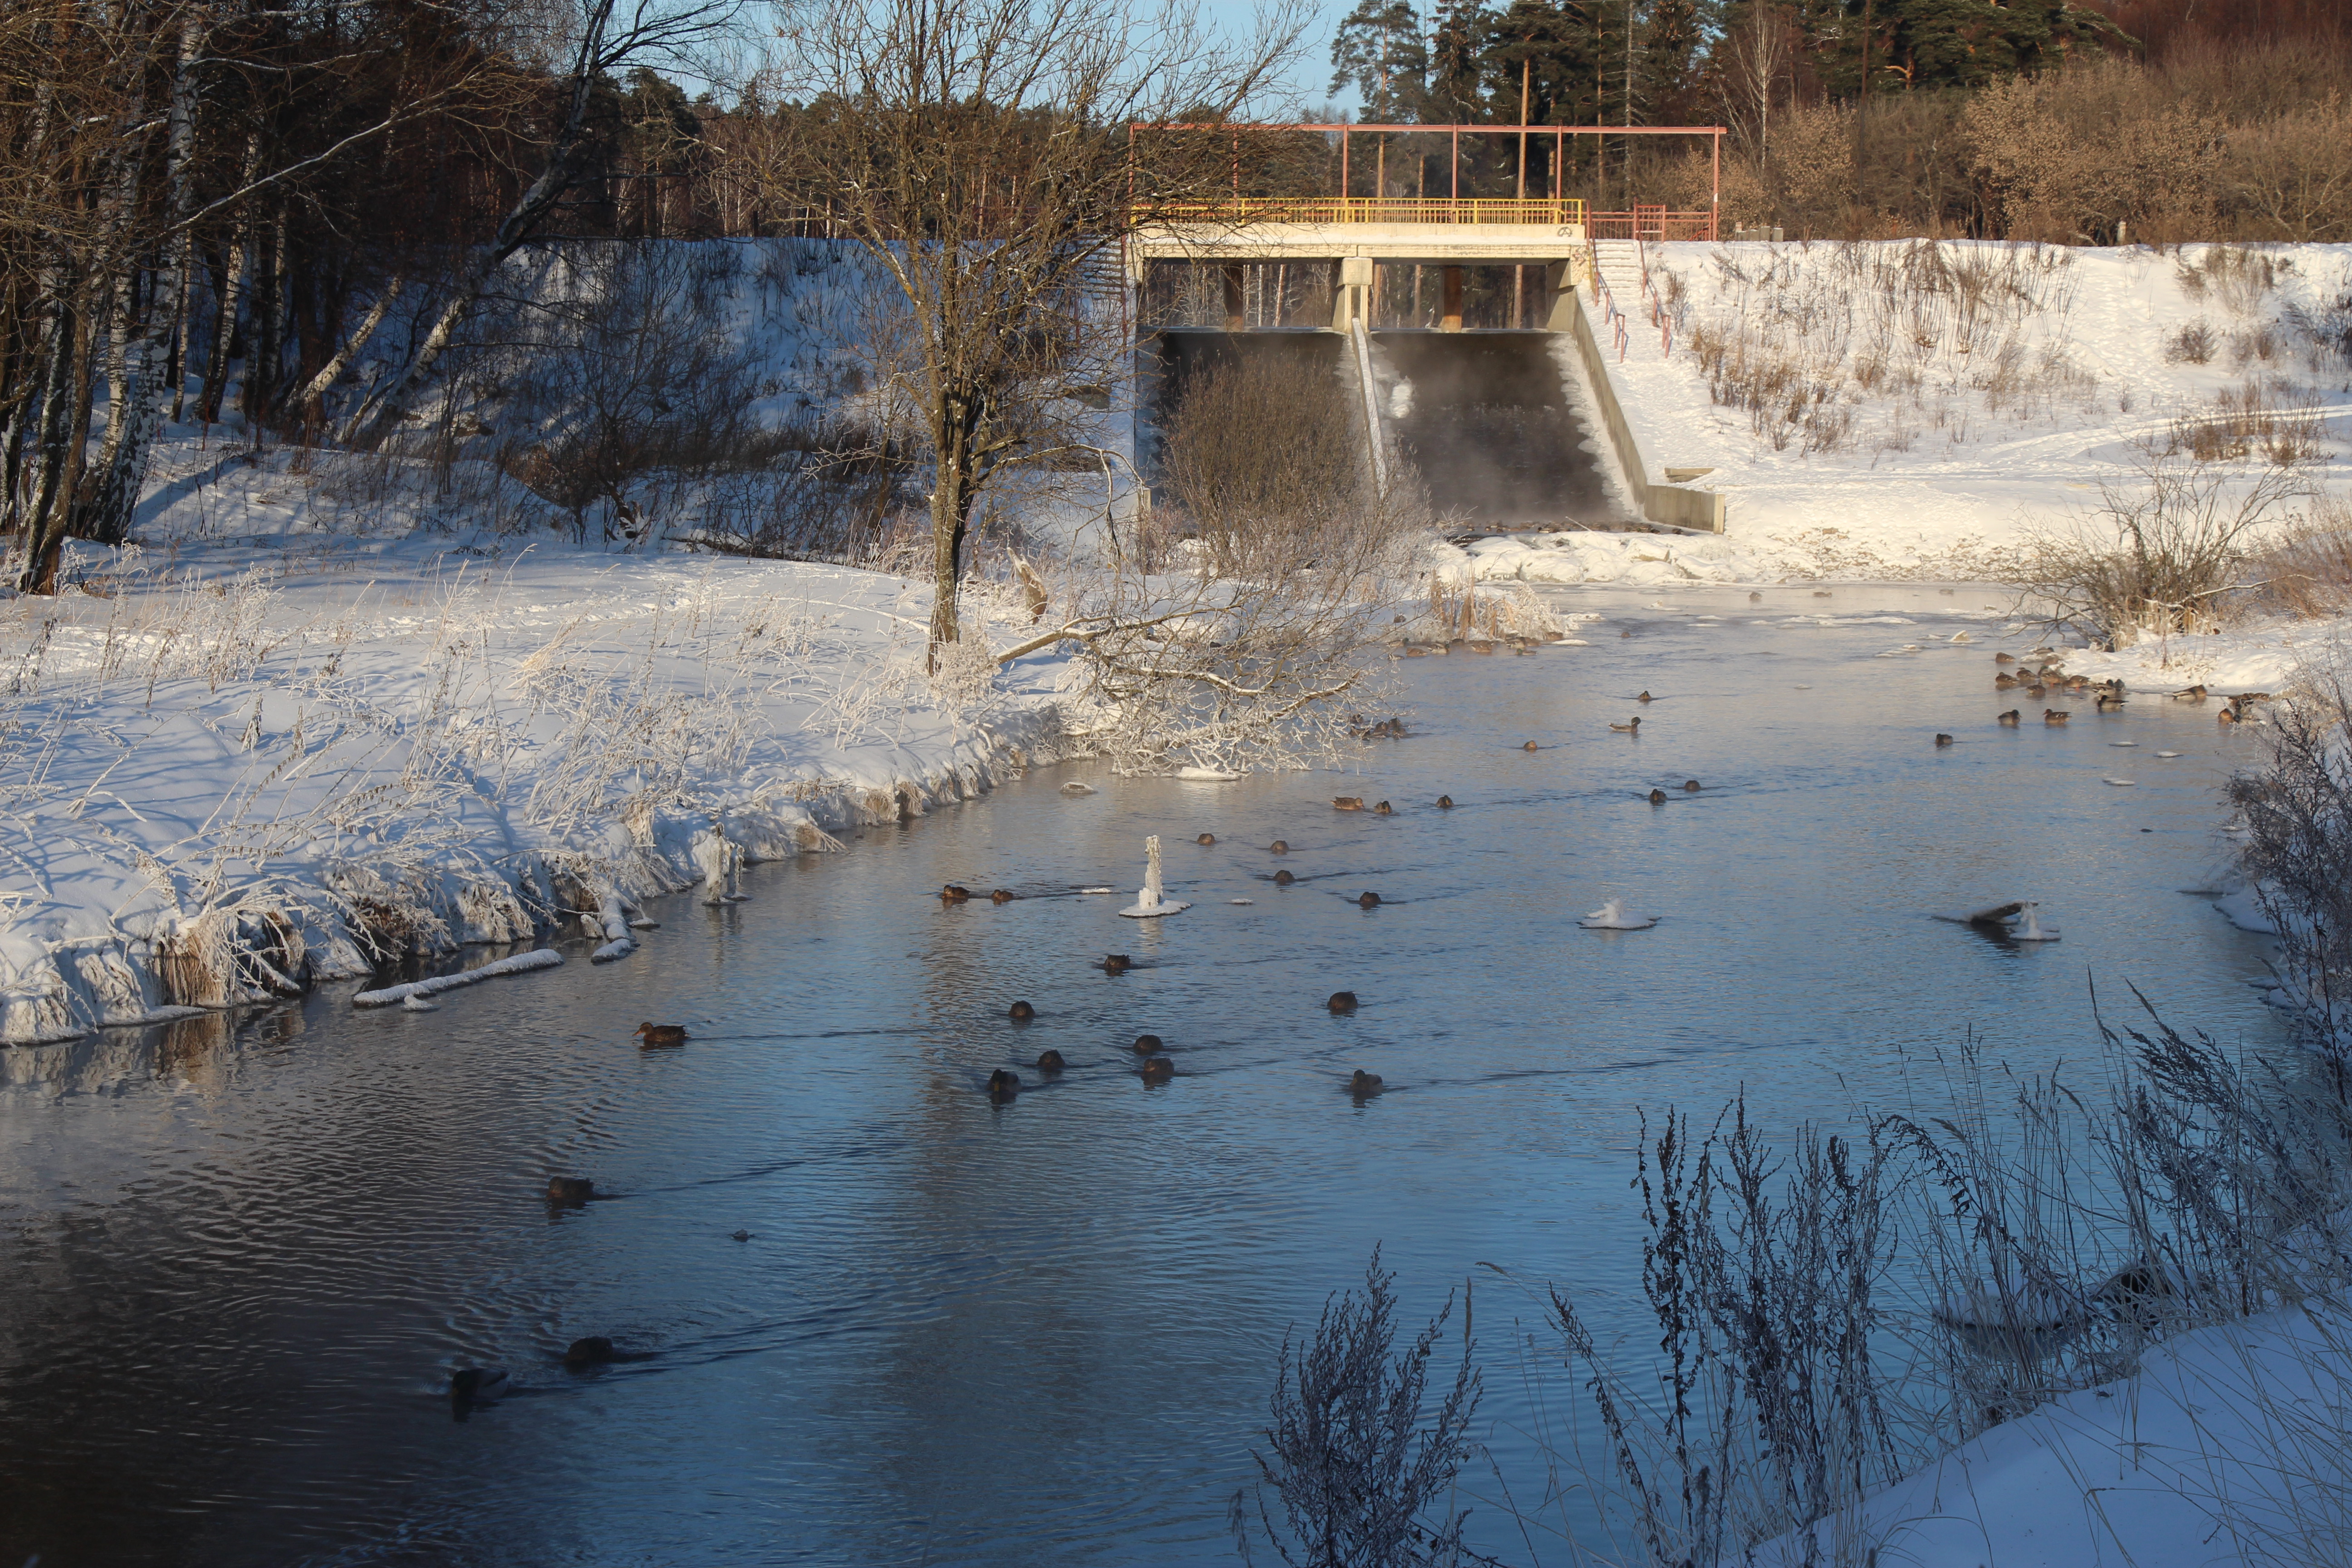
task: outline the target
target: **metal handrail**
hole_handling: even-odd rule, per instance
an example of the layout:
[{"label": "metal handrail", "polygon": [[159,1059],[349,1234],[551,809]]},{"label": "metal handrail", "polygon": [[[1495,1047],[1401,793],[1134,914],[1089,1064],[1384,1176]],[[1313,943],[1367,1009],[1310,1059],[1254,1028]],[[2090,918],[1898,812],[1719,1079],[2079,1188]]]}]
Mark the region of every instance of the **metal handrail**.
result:
[{"label": "metal handrail", "polygon": [[1556,198],[1245,197],[1213,202],[1173,204],[1153,210],[1151,218],[1165,222],[1200,220],[1332,224],[1390,223],[1547,226],[1579,225],[1585,223],[1586,203],[1579,198]]}]

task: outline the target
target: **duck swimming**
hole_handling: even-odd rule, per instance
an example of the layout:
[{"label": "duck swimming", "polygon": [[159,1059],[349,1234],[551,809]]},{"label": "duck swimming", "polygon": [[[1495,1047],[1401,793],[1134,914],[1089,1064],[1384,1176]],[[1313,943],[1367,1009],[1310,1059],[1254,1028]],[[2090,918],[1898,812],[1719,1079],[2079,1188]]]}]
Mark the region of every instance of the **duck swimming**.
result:
[{"label": "duck swimming", "polygon": [[1053,1074],[1061,1072],[1066,1065],[1062,1054],[1056,1050],[1049,1048],[1041,1054],[1034,1064],[1037,1070],[1043,1074]]},{"label": "duck swimming", "polygon": [[1014,1021],[1026,1022],[1034,1018],[1035,1011],[1033,1005],[1024,999],[1012,1004],[1008,1011],[1009,1017]]},{"label": "duck swimming", "polygon": [[1334,1014],[1349,1014],[1355,1011],[1359,1005],[1357,995],[1351,991],[1339,991],[1331,994],[1327,1003],[1328,1010]]},{"label": "duck swimming", "polygon": [[453,1373],[449,1385],[449,1396],[454,1409],[460,1415],[473,1405],[490,1403],[503,1396],[511,1390],[511,1377],[504,1368],[493,1367],[464,1367]]},{"label": "duck swimming", "polygon": [[641,1039],[642,1048],[662,1048],[681,1047],[687,1040],[687,1030],[683,1025],[658,1025],[648,1022],[642,1022],[633,1037]]},{"label": "duck swimming", "polygon": [[1124,973],[1133,965],[1129,955],[1122,953],[1108,953],[1099,965],[1108,973],[1115,974]]},{"label": "duck swimming", "polygon": [[1638,735],[1641,720],[1637,715],[1625,724],[1612,723],[1609,728],[1613,731]]},{"label": "duck swimming", "polygon": [[1948,733],[1937,732],[1934,737],[1934,745],[1939,749],[1950,746],[1955,743],[1953,736]]},{"label": "duck swimming", "polygon": [[1453,808],[1454,803],[1449,795],[1442,795],[1435,803],[1438,808],[1449,810]]},{"label": "duck swimming", "polygon": [[2019,725],[2021,719],[2020,710],[2012,709],[1997,716],[1997,722],[2003,726],[2015,727]]},{"label": "duck swimming", "polygon": [[1168,1081],[1173,1078],[1173,1065],[1170,1058],[1163,1057],[1154,1057],[1144,1061],[1140,1068],[1140,1075],[1146,1085]]},{"label": "duck swimming", "polygon": [[1017,1075],[1006,1068],[999,1068],[992,1071],[988,1081],[986,1091],[992,1100],[1010,1100],[1017,1096],[1022,1087]]},{"label": "duck swimming", "polygon": [[1278,886],[1288,886],[1293,884],[1296,879],[1295,876],[1286,868],[1277,871],[1273,878],[1274,882]]},{"label": "duck swimming", "polygon": [[1665,804],[1668,797],[1663,789],[1654,787],[1649,792],[1648,800],[1653,805]]},{"label": "duck swimming", "polygon": [[2043,715],[2045,725],[2064,725],[2070,717],[2069,711],[2045,709]]},{"label": "duck swimming", "polygon": [[1367,1095],[1380,1092],[1384,1087],[1382,1078],[1357,1068],[1352,1074],[1348,1086],[1350,1092],[1357,1095]]}]

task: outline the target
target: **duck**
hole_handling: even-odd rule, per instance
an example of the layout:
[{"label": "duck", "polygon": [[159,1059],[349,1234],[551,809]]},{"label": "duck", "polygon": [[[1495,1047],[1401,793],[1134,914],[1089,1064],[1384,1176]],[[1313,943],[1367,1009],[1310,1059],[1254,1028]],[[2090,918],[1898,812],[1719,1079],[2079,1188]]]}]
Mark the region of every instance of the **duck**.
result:
[{"label": "duck", "polygon": [[1000,888],[992,891],[990,898],[992,902],[1000,905],[1014,900],[1018,897],[1008,890]]},{"label": "duck", "polygon": [[1366,808],[1361,797],[1334,797],[1332,804],[1335,810],[1346,812],[1360,812]]},{"label": "duck", "polygon": [[557,1176],[550,1179],[546,1190],[546,1198],[551,1204],[580,1205],[596,1198],[593,1180],[583,1177]]},{"label": "duck", "polygon": [[1637,715],[1625,724],[1611,723],[1610,728],[1612,731],[1637,735],[1641,720]]},{"label": "duck", "polygon": [[1204,847],[1213,846],[1216,842],[1213,833],[1204,832],[1196,837],[1196,844]]},{"label": "duck", "polygon": [[1662,788],[1654,787],[1649,793],[1647,798],[1652,805],[1659,805],[1666,803],[1668,797]]},{"label": "duck", "polygon": [[1142,1063],[1139,1070],[1142,1080],[1148,1085],[1168,1081],[1173,1078],[1173,1064],[1170,1058],[1162,1056],[1148,1058]]},{"label": "duck", "polygon": [[1035,1068],[1042,1074],[1054,1074],[1061,1072],[1066,1065],[1062,1054],[1057,1050],[1049,1048],[1042,1053],[1036,1060]]},{"label": "duck", "polygon": [[943,903],[960,903],[970,900],[971,895],[970,889],[951,883],[943,886],[939,895]]},{"label": "duck", "polygon": [[1748,595],[1748,603],[1759,603],[1762,601],[1763,596],[1760,591],[1751,591]]},{"label": "duck", "polygon": [[2070,716],[2070,711],[2044,709],[2043,717],[2046,725],[2062,725],[2067,722]]},{"label": "duck", "polygon": [[2221,724],[2234,724],[2242,721],[2242,717],[2234,703],[2224,705],[2217,716],[2217,721]]},{"label": "duck", "polygon": [[1359,1005],[1358,996],[1351,991],[1339,991],[1332,994],[1327,1001],[1327,1007],[1329,1012],[1339,1015],[1352,1014]]},{"label": "duck", "polygon": [[2208,693],[2208,689],[2200,683],[2169,693],[2171,700],[2180,701],[2203,702]]},{"label": "duck", "polygon": [[1277,871],[1273,878],[1274,882],[1278,886],[1290,886],[1296,881],[1295,876],[1286,868]]},{"label": "duck", "polygon": [[1686,779],[1680,788],[1685,793],[1699,793],[1703,787],[1700,782],[1695,779]]},{"label": "duck", "polygon": [[730,1234],[730,1238],[740,1242],[747,1242],[751,1239],[753,1234],[745,1229],[740,1229]]},{"label": "duck", "polygon": [[1999,652],[1994,655],[1996,665],[2011,664],[2018,662],[2015,656],[2006,652]]},{"label": "duck", "polygon": [[2046,689],[2042,684],[2036,682],[2025,687],[2029,699],[2035,700],[2042,700],[2046,694]]},{"label": "duck", "polygon": [[1360,1096],[1378,1093],[1384,1088],[1383,1079],[1379,1076],[1369,1073],[1360,1068],[1353,1071],[1348,1086],[1350,1092]]},{"label": "duck", "polygon": [[2095,696],[2095,706],[2097,710],[2104,712],[2119,710],[2126,705],[2126,699],[2120,694],[2103,690]]},{"label": "duck", "polygon": [[2021,721],[2020,710],[2012,709],[1997,716],[1997,723],[2009,727],[2017,727]]},{"label": "duck", "polygon": [[1164,1048],[1164,1041],[1155,1034],[1147,1033],[1137,1036],[1130,1048],[1137,1055],[1148,1056],[1160,1053]]},{"label": "duck", "polygon": [[562,1358],[563,1363],[568,1369],[578,1370],[586,1367],[609,1363],[621,1358],[611,1339],[602,1336],[591,1336],[573,1341],[567,1348]]},{"label": "duck", "polygon": [[1449,795],[1442,795],[1435,803],[1437,808],[1444,810],[1449,810],[1453,808],[1454,804]]},{"label": "duck", "polygon": [[1108,953],[1101,962],[1100,967],[1109,973],[1116,974],[1124,973],[1133,965],[1129,955],[1122,953]]},{"label": "duck", "polygon": [[1492,641],[1478,640],[1469,642],[1467,646],[1470,652],[1476,655],[1490,656],[1495,652],[1495,645]]},{"label": "duck", "polygon": [[687,1040],[687,1030],[683,1025],[659,1025],[642,1021],[633,1037],[641,1039],[641,1048],[661,1048],[681,1047]]},{"label": "duck", "polygon": [[1532,752],[1538,751],[1539,747],[1537,742],[1531,740],[1523,742],[1522,750]]},{"label": "duck", "polygon": [[1016,1000],[1008,1010],[1008,1016],[1013,1020],[1018,1022],[1025,1022],[1033,1020],[1035,1016],[1035,1009],[1027,1000]]},{"label": "duck", "polygon": [[1381,901],[1381,896],[1376,891],[1367,890],[1359,895],[1357,901],[1361,909],[1369,910],[1378,907]]},{"label": "duck", "polygon": [[1270,853],[1277,855],[1287,854],[1289,847],[1284,839],[1276,839],[1270,844],[1268,847]]},{"label": "duck", "polygon": [[1391,803],[1385,800],[1378,801],[1370,809],[1372,814],[1384,816],[1392,815],[1392,808]]},{"label": "duck", "polygon": [[511,1376],[505,1368],[490,1366],[460,1368],[452,1373],[449,1385],[449,1394],[453,1408],[461,1413],[470,1406],[493,1402],[511,1391]]},{"label": "duck", "polygon": [[1016,1074],[1006,1068],[998,1068],[992,1072],[987,1084],[986,1092],[992,1100],[1002,1100],[1013,1099],[1020,1092],[1021,1083]]},{"label": "duck", "polygon": [[1954,745],[1954,737],[1948,733],[1937,732],[1934,737],[1934,745],[1939,749]]},{"label": "duck", "polygon": [[2017,679],[2004,672],[1996,674],[1994,684],[1997,689],[2013,689],[2022,683]]}]

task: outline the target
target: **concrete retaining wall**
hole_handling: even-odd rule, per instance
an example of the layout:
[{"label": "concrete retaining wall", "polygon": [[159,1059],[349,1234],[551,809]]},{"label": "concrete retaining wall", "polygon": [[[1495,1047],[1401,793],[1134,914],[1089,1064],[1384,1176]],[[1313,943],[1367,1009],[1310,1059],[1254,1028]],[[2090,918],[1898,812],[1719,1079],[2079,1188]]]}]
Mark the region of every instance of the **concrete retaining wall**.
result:
[{"label": "concrete retaining wall", "polygon": [[1563,268],[1555,288],[1549,322],[1550,330],[1572,332],[1609,436],[1634,499],[1647,521],[1721,534],[1726,530],[1726,499],[1717,491],[1653,482],[1631,427],[1620,405],[1608,372],[1608,363],[1572,270]]}]

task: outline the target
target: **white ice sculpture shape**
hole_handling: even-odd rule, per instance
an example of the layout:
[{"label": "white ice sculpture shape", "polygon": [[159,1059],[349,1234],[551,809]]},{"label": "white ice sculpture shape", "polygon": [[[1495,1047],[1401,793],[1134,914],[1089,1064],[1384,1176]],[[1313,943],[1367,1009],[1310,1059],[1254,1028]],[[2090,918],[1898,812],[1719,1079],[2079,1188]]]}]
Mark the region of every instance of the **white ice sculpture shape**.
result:
[{"label": "white ice sculpture shape", "polygon": [[1145,883],[1139,891],[1137,903],[1118,912],[1129,918],[1153,918],[1179,912],[1190,907],[1186,902],[1167,900],[1163,894],[1160,840],[1157,835],[1146,838],[1147,863]]},{"label": "white ice sculpture shape", "polygon": [[1579,923],[1586,929],[1632,931],[1646,930],[1657,924],[1656,918],[1626,914],[1621,899],[1612,899],[1604,902],[1601,908],[1587,914]]}]

